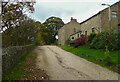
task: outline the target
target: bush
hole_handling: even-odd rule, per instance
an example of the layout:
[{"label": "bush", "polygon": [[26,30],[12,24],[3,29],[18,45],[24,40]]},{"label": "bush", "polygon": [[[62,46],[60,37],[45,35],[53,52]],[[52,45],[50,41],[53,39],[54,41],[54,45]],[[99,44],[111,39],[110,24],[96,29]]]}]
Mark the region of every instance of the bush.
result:
[{"label": "bush", "polygon": [[88,44],[92,43],[92,41],[97,34],[95,33],[91,33],[88,37],[88,42],[87,40]]},{"label": "bush", "polygon": [[54,44],[55,43],[57,46],[58,44],[58,40],[55,40]]},{"label": "bush", "polygon": [[74,42],[68,39],[66,42],[66,45],[73,45],[74,43]]},{"label": "bush", "polygon": [[70,42],[69,38],[67,41],[66,39],[65,45],[69,45],[69,40]]},{"label": "bush", "polygon": [[81,37],[75,40],[74,41],[75,47],[82,45],[84,45],[87,41],[87,39],[88,37],[84,35],[81,36]]},{"label": "bush", "polygon": [[120,39],[118,38],[118,34],[105,32],[103,33],[104,32],[97,34],[92,41],[91,45],[90,43],[90,48],[101,49],[105,49],[106,47],[107,46],[109,50],[116,50],[120,49],[120,44],[119,43]]},{"label": "bush", "polygon": [[69,41],[69,43],[71,46],[74,45],[74,41]]}]

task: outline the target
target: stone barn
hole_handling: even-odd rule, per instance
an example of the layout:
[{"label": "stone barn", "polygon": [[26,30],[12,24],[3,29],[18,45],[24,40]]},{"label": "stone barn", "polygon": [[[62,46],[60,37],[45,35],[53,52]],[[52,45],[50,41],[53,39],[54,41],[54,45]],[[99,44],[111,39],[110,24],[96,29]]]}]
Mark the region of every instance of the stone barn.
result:
[{"label": "stone barn", "polygon": [[71,21],[66,24],[61,28],[58,30],[58,45],[65,45],[66,41],[70,38],[70,34],[71,35],[79,31],[80,31],[80,22],[79,24],[75,18],[74,20],[71,16]]},{"label": "stone barn", "polygon": [[110,6],[110,15],[111,13],[110,18],[111,19],[109,22],[109,9],[108,7],[100,11],[96,14],[91,17],[80,23],[78,23],[76,19],[71,18],[71,21],[62,27],[58,32],[58,44],[61,45],[65,45],[65,42],[69,39],[73,41],[74,40],[77,38],[78,38],[82,35],[81,34],[89,36],[87,35],[89,35],[94,32],[94,33],[98,33],[107,31],[111,31],[115,33],[119,33],[118,32],[120,33],[120,1],[118,2],[117,2]]}]

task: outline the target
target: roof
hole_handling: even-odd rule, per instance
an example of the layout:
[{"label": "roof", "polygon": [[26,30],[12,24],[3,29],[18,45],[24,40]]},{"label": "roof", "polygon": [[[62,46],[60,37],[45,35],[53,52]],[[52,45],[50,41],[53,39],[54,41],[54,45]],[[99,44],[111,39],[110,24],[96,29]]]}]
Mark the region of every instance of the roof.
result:
[{"label": "roof", "polygon": [[[91,17],[80,23],[81,24],[91,19],[99,14],[103,11],[107,9],[108,9],[108,7],[100,11],[96,14]],[[119,3],[120,1],[117,2],[110,6],[111,7]]]},{"label": "roof", "polygon": [[74,35],[81,32],[82,31],[78,31],[78,32],[71,34],[70,36]]},{"label": "roof", "polygon": [[96,14],[91,17],[80,23],[81,24],[91,19],[99,14],[100,14],[100,12]]},{"label": "roof", "polygon": [[[59,29],[59,30],[71,23],[73,21],[71,21],[65,24],[64,25],[64,26]],[[76,21],[78,24],[80,23]],[[75,20],[77,19],[72,19]]]}]

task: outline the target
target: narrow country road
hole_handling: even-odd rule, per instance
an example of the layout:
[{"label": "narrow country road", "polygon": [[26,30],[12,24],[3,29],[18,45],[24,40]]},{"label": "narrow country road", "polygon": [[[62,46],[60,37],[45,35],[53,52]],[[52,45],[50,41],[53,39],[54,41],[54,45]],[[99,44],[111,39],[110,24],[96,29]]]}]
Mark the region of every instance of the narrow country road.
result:
[{"label": "narrow country road", "polygon": [[118,74],[107,69],[95,64],[88,61],[73,54],[63,50],[60,48],[56,46],[38,46],[35,50],[38,55],[37,62],[37,66],[40,68],[45,70],[48,75],[50,80],[118,80]]}]

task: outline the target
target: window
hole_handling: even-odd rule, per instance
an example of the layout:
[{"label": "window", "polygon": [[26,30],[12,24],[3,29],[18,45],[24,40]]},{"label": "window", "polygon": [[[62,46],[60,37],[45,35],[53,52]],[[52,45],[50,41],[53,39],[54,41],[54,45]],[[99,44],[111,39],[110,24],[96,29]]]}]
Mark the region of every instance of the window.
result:
[{"label": "window", "polygon": [[78,36],[79,38],[79,33]]},{"label": "window", "polygon": [[85,31],[85,35],[87,35],[87,31]]},{"label": "window", "polygon": [[74,27],[74,32],[76,32],[76,29]]},{"label": "window", "polygon": [[112,11],[112,18],[116,18],[117,16],[117,11]]},{"label": "window", "polygon": [[71,38],[74,39],[74,37]]},{"label": "window", "polygon": [[117,14],[117,11],[112,11],[112,14]]},{"label": "window", "polygon": [[94,28],[92,28],[92,32],[94,32]]},{"label": "window", "polygon": [[116,18],[117,16],[116,15],[112,15],[112,18]]}]

